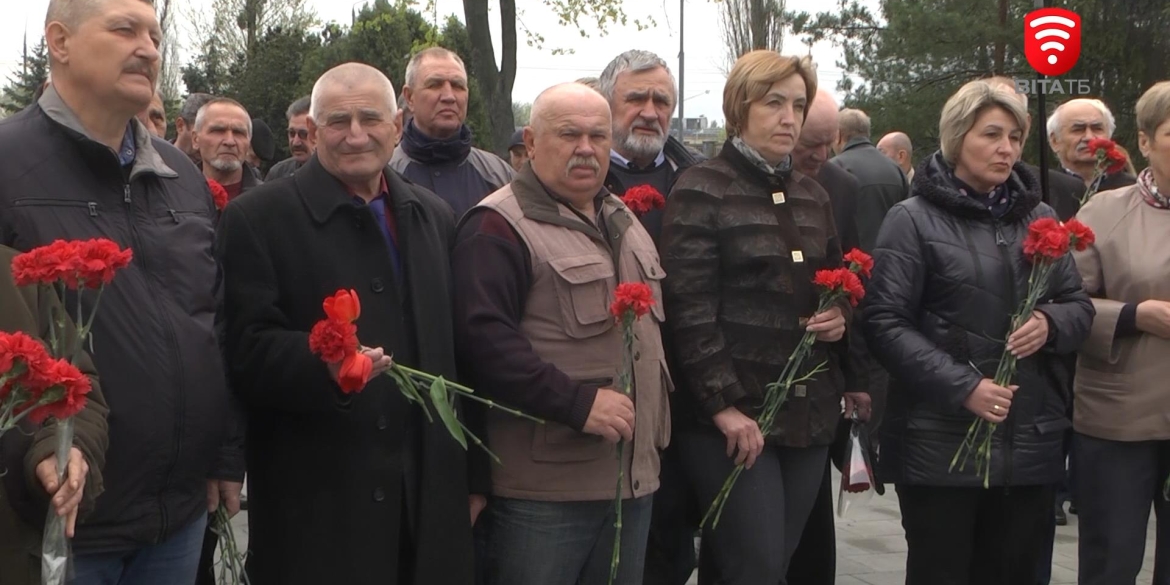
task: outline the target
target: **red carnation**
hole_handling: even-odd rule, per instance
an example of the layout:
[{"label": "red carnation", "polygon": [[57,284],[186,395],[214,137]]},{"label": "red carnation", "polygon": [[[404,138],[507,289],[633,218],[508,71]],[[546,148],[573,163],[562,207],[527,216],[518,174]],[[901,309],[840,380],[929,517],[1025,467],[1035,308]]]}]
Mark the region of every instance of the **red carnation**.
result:
[{"label": "red carnation", "polygon": [[1108,174],[1114,174],[1122,172],[1126,167],[1128,161],[1126,155],[1116,148],[1105,152],[1105,159],[1108,165],[1104,171]]},{"label": "red carnation", "polygon": [[338,363],[342,361],[348,356],[357,352],[359,345],[356,325],[332,319],[324,319],[315,324],[309,336],[309,346],[311,351],[327,363]]},{"label": "red carnation", "polygon": [[352,290],[347,291],[343,289],[338,291],[332,296],[325,299],[323,303],[323,307],[326,314],[330,319],[348,323],[356,321],[360,315],[360,302],[356,292]]},{"label": "red carnation", "polygon": [[373,366],[372,361],[368,356],[362,353],[355,352],[348,355],[341,361],[338,377],[338,383],[342,391],[346,394],[360,392],[367,383],[372,373]]},{"label": "red carnation", "polygon": [[84,242],[78,242],[75,248],[77,256],[77,270],[75,275],[66,278],[66,284],[71,288],[76,288],[80,283],[89,288],[98,288],[103,285],[112,282],[116,271],[128,266],[132,258],[132,251],[128,249],[123,249],[116,243],[108,239],[92,239]]},{"label": "red carnation", "polygon": [[1088,226],[1076,219],[1071,219],[1063,225],[1068,232],[1070,239],[1070,245],[1077,251],[1082,251],[1086,249],[1095,242],[1095,234]]},{"label": "red carnation", "polygon": [[615,299],[611,306],[610,312],[618,319],[623,319],[629,310],[632,313],[635,320],[648,313],[655,302],[651,288],[645,283],[622,283],[615,289]]},{"label": "red carnation", "polygon": [[1030,224],[1023,245],[1025,255],[1031,258],[1033,262],[1042,261],[1052,262],[1061,257],[1068,252],[1070,243],[1069,231],[1054,218],[1040,218]]},{"label": "red carnation", "polygon": [[229,196],[224,186],[214,179],[208,178],[207,183],[212,195],[214,204],[217,209],[221,211],[225,208],[228,202]]},{"label": "red carnation", "polygon": [[858,275],[846,268],[818,270],[813,279],[814,284],[823,288],[831,295],[847,295],[852,306],[856,306],[864,296],[865,292]]},{"label": "red carnation", "polygon": [[854,248],[844,256],[844,261],[848,264],[851,271],[866,277],[870,277],[874,264],[873,258],[868,254],[858,249]]},{"label": "red carnation", "polygon": [[29,251],[18,255],[12,260],[12,272],[17,285],[24,286],[39,284],[53,284],[58,281],[65,280],[76,272],[78,260],[77,248],[78,243],[74,241],[56,240],[48,245],[40,246]]},{"label": "red carnation", "polygon": [[0,377],[11,374],[16,367],[27,368],[29,363],[49,358],[47,351],[41,343],[23,332],[0,332]]},{"label": "red carnation", "polygon": [[68,361],[59,359],[50,362],[43,373],[49,383],[39,394],[38,405],[29,413],[28,418],[33,422],[39,424],[51,416],[58,420],[63,420],[75,415],[83,409],[87,401],[86,395],[92,390],[90,379]]},{"label": "red carnation", "polygon": [[641,185],[628,189],[621,198],[622,202],[638,217],[654,209],[662,209],[665,205],[665,198],[659,191],[652,186],[648,185]]}]

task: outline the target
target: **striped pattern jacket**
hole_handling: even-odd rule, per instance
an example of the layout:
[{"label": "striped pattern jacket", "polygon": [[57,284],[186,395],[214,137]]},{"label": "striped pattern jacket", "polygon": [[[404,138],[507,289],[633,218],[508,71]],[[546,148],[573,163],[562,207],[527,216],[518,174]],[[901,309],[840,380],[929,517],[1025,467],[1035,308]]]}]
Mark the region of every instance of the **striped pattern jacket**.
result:
[{"label": "striped pattern jacket", "polygon": [[[753,418],[759,413],[766,385],[777,380],[803,332],[803,323],[817,308],[817,292],[811,281],[817,269],[841,266],[842,254],[827,193],[814,180],[797,172],[770,173],[747,158],[729,140],[717,157],[693,167],[680,177],[667,200],[660,249],[667,276],[664,286],[667,320],[678,360],[678,371],[674,372],[676,387],[692,392],[701,408],[700,418],[709,423],[713,414],[733,405]],[[797,447],[830,445],[840,414],[840,398],[845,385],[841,356],[847,355],[846,340],[835,344],[818,342],[805,362],[806,371],[825,361],[830,369],[791,391],[768,440],[770,444]],[[845,302],[846,319],[852,313]]]}]

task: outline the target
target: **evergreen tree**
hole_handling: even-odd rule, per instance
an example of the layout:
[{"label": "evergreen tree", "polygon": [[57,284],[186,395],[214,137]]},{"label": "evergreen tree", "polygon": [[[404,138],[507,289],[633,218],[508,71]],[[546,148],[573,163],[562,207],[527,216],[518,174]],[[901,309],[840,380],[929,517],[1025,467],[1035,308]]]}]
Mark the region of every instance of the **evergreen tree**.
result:
[{"label": "evergreen tree", "polygon": [[22,55],[22,62],[15,75],[9,78],[8,83],[0,94],[0,111],[5,115],[10,115],[19,111],[32,104],[37,91],[48,77],[48,62],[46,46],[43,37],[31,51],[25,51]]}]

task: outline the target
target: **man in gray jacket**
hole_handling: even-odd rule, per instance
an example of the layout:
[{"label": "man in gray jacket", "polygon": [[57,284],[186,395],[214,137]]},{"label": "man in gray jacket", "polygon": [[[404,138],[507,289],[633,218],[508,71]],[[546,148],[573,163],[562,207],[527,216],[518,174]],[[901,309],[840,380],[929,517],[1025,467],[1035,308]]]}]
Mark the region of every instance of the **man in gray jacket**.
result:
[{"label": "man in gray jacket", "polygon": [[182,151],[151,135],[135,115],[150,103],[159,72],[161,31],[151,2],[144,0],[107,0],[91,3],[50,0],[45,35],[53,81],[36,104],[0,123],[0,244],[24,251],[62,239],[107,238],[133,251],[133,260],[104,290],[93,327],[93,357],[109,407],[109,447],[101,485],[86,486],[102,492],[89,519],[77,528],[73,546],[76,585],[107,584],[127,585],[193,582],[208,512],[223,501],[231,514],[237,510],[243,474],[243,449],[225,448],[225,437],[233,417],[215,326],[219,274],[212,254],[216,211],[205,179]]},{"label": "man in gray jacket", "polygon": [[856,225],[860,246],[864,251],[872,251],[880,227],[887,211],[895,204],[907,198],[909,188],[906,177],[898,166],[874,146],[870,139],[871,127],[870,119],[863,111],[846,108],[839,113],[839,135],[836,147],[837,156],[829,161],[848,171],[858,179],[860,187],[857,198]]}]

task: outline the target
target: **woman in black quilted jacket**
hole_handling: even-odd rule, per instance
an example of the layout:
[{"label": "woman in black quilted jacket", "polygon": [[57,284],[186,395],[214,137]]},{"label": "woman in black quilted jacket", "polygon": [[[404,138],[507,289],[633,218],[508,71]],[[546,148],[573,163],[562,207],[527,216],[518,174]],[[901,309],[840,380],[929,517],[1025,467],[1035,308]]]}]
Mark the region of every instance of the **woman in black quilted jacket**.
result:
[{"label": "woman in black quilted jacket", "polygon": [[[874,255],[876,264],[863,309],[864,327],[871,351],[890,374],[888,414],[883,429],[878,477],[896,485],[908,544],[907,585],[1032,585],[1044,534],[1052,513],[1052,487],[1064,474],[1063,442],[1069,398],[1056,355],[1075,352],[1087,336],[1095,312],[1069,255],[1057,262],[1047,290],[1030,319],[1016,331],[1009,331],[1011,318],[1026,295],[1031,267],[1021,247],[1031,221],[1056,214],[1042,201],[1038,178],[1019,162],[1027,113],[1009,90],[976,80],[962,87],[944,106],[940,122],[941,150],[924,161],[915,172],[911,198],[894,206],[883,221]],[[988,489],[969,461],[966,470],[948,468],[975,417],[1000,425],[994,436]],[[1020,358],[1014,386],[1006,389],[991,382],[1006,344]]]}]

